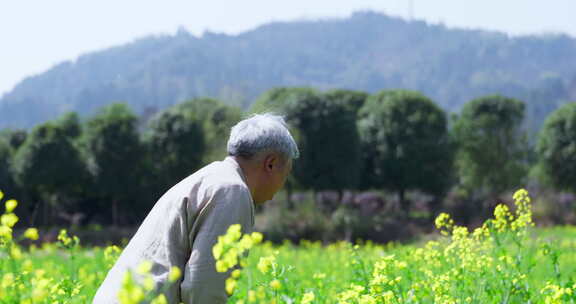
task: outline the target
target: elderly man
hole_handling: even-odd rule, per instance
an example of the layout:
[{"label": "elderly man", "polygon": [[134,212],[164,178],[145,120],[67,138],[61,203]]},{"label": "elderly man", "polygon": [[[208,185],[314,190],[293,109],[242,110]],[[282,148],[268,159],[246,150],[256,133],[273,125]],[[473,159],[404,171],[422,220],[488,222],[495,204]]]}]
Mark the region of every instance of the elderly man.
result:
[{"label": "elderly man", "polygon": [[[244,233],[252,232],[254,221],[254,204],[260,204],[273,198],[274,194],[283,186],[292,166],[292,159],[297,158],[299,153],[295,142],[281,117],[270,114],[262,114],[253,116],[240,122],[232,128],[227,147],[228,155],[223,161],[214,162],[210,164],[184,179],[167,191],[157,202],[128,244],[96,293],[93,303],[98,304],[118,303],[117,294],[121,287],[124,273],[129,269],[134,269],[144,261],[152,262],[151,274],[158,288],[167,288],[165,295],[169,303],[202,304],[226,303],[225,280],[229,273],[218,273],[215,269],[215,262],[211,250],[219,235],[225,234],[228,227],[233,224],[240,224]],[[168,275],[172,266],[180,267],[183,274],[179,281],[170,285]]]}]

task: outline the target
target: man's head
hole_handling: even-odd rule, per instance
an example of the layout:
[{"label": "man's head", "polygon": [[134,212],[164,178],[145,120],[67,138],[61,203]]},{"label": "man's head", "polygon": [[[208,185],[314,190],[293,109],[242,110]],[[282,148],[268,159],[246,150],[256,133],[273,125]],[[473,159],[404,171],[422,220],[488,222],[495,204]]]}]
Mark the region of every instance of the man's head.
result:
[{"label": "man's head", "polygon": [[271,199],[283,186],[292,168],[292,160],[299,156],[298,148],[282,117],[271,114],[258,114],[241,121],[232,128],[227,147],[228,155],[234,157],[240,165],[245,175],[255,203],[259,204]]}]

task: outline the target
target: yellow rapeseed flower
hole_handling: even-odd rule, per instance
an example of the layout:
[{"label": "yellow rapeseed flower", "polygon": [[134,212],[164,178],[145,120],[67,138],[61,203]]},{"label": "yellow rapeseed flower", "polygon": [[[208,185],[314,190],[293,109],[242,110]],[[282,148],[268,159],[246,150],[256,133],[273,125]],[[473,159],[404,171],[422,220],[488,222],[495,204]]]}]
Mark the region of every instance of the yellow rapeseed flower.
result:
[{"label": "yellow rapeseed flower", "polygon": [[5,273],[2,278],[2,282],[0,284],[1,287],[5,289],[9,288],[13,283],[14,285],[14,274],[9,272],[7,273]]},{"label": "yellow rapeseed flower", "polygon": [[275,257],[273,256],[270,256],[266,257],[261,257],[258,263],[257,267],[263,274],[267,273],[272,265],[275,261]]},{"label": "yellow rapeseed flower", "polygon": [[222,247],[224,247],[222,242],[218,242],[217,245],[216,243],[212,249],[212,251],[213,255],[216,260],[220,259],[220,258],[222,255],[224,248]]},{"label": "yellow rapeseed flower", "polygon": [[231,295],[234,291],[237,285],[237,284],[236,280],[232,278],[227,278],[225,282],[225,289],[228,294]]},{"label": "yellow rapeseed flower", "polygon": [[441,213],[436,217],[435,222],[435,224],[438,229],[446,228],[446,229],[450,230],[454,224],[453,218],[452,220],[450,216],[450,215],[446,213]]},{"label": "yellow rapeseed flower", "polygon": [[33,269],[33,263],[30,259],[26,259],[22,264],[22,270],[23,270],[27,272],[31,272]]},{"label": "yellow rapeseed flower", "polygon": [[20,260],[22,257],[22,252],[18,246],[13,245],[10,252],[11,257],[16,260]]},{"label": "yellow rapeseed flower", "polygon": [[33,283],[32,300],[35,302],[40,302],[46,299],[49,295],[49,288],[51,284],[51,280],[44,278],[40,278],[42,279],[34,280]]},{"label": "yellow rapeseed flower", "polygon": [[[6,201],[5,206],[6,212],[9,213],[10,213],[17,207],[18,203],[16,200],[12,199]],[[1,200],[1,196],[0,198]]]},{"label": "yellow rapeseed flower", "polygon": [[164,294],[161,294],[156,297],[156,298],[152,300],[151,304],[166,304],[168,303],[166,297],[165,298]]},{"label": "yellow rapeseed flower", "polygon": [[376,299],[369,295],[362,295],[358,301],[358,304],[376,304]]},{"label": "yellow rapeseed flower", "polygon": [[3,214],[0,219],[1,224],[5,226],[12,227],[17,223],[19,219],[18,218],[14,213],[6,213],[8,214]]},{"label": "yellow rapeseed flower", "polygon": [[232,271],[231,276],[232,278],[237,279],[240,277],[241,271],[238,269],[234,269],[236,270]]},{"label": "yellow rapeseed flower", "polygon": [[217,273],[218,272],[225,272],[229,269],[228,268],[225,262],[220,260],[218,260],[215,265]]},{"label": "yellow rapeseed flower", "polygon": [[248,301],[249,303],[253,303],[256,302],[256,292],[252,290],[249,290],[248,293]]},{"label": "yellow rapeseed flower", "polygon": [[370,280],[370,285],[383,285],[388,283],[389,282],[389,278],[385,275],[379,273],[375,273],[371,281]]},{"label": "yellow rapeseed flower", "polygon": [[269,284],[272,289],[277,290],[281,288],[281,284],[279,280],[275,279],[271,281],[270,284]]},{"label": "yellow rapeseed flower", "polygon": [[391,303],[395,300],[394,293],[391,291],[386,291],[382,296],[383,300],[384,298],[384,303]]},{"label": "yellow rapeseed flower", "polygon": [[152,262],[146,260],[142,262],[137,266],[136,272],[143,275],[146,274],[148,274],[151,270],[153,265]]},{"label": "yellow rapeseed flower", "polygon": [[12,230],[10,227],[2,225],[0,225],[0,239],[12,240]]},{"label": "yellow rapeseed flower", "polygon": [[253,245],[254,243],[250,235],[246,234],[244,235],[243,235],[239,243],[240,248],[245,250],[250,249]]},{"label": "yellow rapeseed flower", "polygon": [[265,298],[266,296],[266,294],[264,286],[259,286],[256,294],[259,300],[260,298],[261,300]]},{"label": "yellow rapeseed flower", "polygon": [[181,276],[181,272],[180,268],[176,266],[172,266],[169,273],[169,280],[170,282],[174,282],[178,280]]},{"label": "yellow rapeseed flower", "polygon": [[502,232],[506,230],[509,224],[509,222],[512,222],[513,217],[509,210],[509,209],[506,205],[500,204],[496,206],[494,213],[494,217],[496,217],[492,221],[495,227],[498,232]]},{"label": "yellow rapeseed flower", "polygon": [[312,302],[315,298],[315,296],[313,292],[309,292],[305,293],[301,301],[301,304],[307,304],[312,303]]},{"label": "yellow rapeseed flower", "polygon": [[35,228],[29,228],[24,232],[23,236],[31,240],[37,240],[39,237],[38,230]]},{"label": "yellow rapeseed flower", "polygon": [[144,291],[141,287],[136,285],[132,277],[132,274],[128,271],[124,273],[122,281],[122,287],[119,291],[117,295],[120,304],[139,304],[145,297]]},{"label": "yellow rapeseed flower", "polygon": [[253,244],[258,244],[262,242],[263,238],[263,234],[259,232],[253,232],[251,235],[252,241],[255,243]]},{"label": "yellow rapeseed flower", "polygon": [[326,274],[324,273],[315,273],[314,275],[313,273],[313,278],[316,279],[320,280],[325,278],[326,276]]},{"label": "yellow rapeseed flower", "polygon": [[224,243],[227,244],[231,244],[235,242],[240,239],[241,235],[241,225],[239,224],[233,224],[227,229],[227,233],[224,236]]},{"label": "yellow rapeseed flower", "polygon": [[142,287],[143,286],[147,291],[152,291],[154,289],[155,285],[155,283],[152,277],[150,276],[148,276],[144,279]]},{"label": "yellow rapeseed flower", "polygon": [[239,252],[237,248],[232,248],[226,252],[222,258],[223,263],[224,262],[228,269],[238,264],[238,258]]},{"label": "yellow rapeseed flower", "polygon": [[72,239],[68,236],[67,231],[66,229],[61,229],[58,235],[57,239],[65,246],[67,246],[71,244],[72,243]]},{"label": "yellow rapeseed flower", "polygon": [[118,246],[114,245],[110,245],[112,246],[107,246],[104,251],[104,261],[111,267],[115,262],[119,256],[121,252],[121,250]]}]

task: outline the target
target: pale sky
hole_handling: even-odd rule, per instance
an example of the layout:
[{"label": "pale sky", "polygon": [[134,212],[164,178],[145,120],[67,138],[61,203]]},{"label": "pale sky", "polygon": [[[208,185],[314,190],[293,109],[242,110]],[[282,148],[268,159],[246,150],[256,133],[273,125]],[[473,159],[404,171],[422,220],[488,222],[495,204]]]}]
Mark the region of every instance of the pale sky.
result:
[{"label": "pale sky", "polygon": [[268,0],[155,0],[0,0],[0,96],[11,89],[25,77],[44,72],[52,66],[66,60],[74,60],[81,54],[125,43],[146,35],[162,33],[174,34],[180,25],[196,35],[200,35],[206,30],[233,34],[248,30],[271,21],[287,21],[301,19],[316,19],[330,17],[347,17],[354,11],[370,9],[375,11],[408,18],[411,12],[414,19],[422,19],[432,23],[442,23],[450,27],[478,28],[502,31],[514,35],[546,33],[566,33],[576,38],[576,0],[412,0],[412,11],[409,0],[292,0],[288,1]]}]

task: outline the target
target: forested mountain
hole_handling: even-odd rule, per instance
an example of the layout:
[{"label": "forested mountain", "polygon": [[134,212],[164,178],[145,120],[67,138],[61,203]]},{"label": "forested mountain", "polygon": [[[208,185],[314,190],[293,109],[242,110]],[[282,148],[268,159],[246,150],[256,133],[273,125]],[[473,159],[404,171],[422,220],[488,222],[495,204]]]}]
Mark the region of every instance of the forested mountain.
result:
[{"label": "forested mountain", "polygon": [[27,78],[0,99],[0,127],[27,127],[56,117],[66,111],[75,111],[83,115],[114,101],[125,101],[138,113],[149,113],[193,97],[213,97],[246,109],[264,90],[279,86],[308,86],[321,89],[342,88],[361,90],[371,93],[388,88],[402,88],[420,91],[448,111],[456,111],[466,102],[481,95],[497,93],[521,99],[528,103],[528,124],[535,128],[551,110],[567,100],[576,100],[576,39],[563,35],[549,35],[514,37],[495,32],[454,29],[421,21],[409,21],[372,12],[360,12],[346,19],[270,23],[238,35],[207,33],[198,38],[181,29],[176,35],[147,37],[128,44],[84,55],[73,62],[64,62],[39,75]]}]

